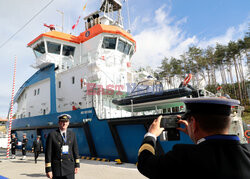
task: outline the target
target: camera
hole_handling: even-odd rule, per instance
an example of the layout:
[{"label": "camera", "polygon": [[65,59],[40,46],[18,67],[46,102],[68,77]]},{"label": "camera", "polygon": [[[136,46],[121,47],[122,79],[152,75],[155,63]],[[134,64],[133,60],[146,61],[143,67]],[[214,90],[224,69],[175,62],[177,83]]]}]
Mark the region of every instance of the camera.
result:
[{"label": "camera", "polygon": [[164,130],[160,136],[160,140],[163,141],[169,141],[180,140],[180,134],[179,130],[176,129],[181,125],[177,123],[179,119],[178,120],[177,115],[165,115],[167,116],[162,116],[160,127],[164,128]]}]

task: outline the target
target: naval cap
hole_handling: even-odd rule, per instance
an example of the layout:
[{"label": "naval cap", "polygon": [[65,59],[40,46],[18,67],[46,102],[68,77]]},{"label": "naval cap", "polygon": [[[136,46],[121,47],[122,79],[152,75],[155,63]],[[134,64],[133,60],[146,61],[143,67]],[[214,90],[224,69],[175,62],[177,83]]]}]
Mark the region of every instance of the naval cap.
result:
[{"label": "naval cap", "polygon": [[185,102],[186,108],[186,113],[188,114],[192,113],[203,114],[218,115],[222,115],[229,116],[231,112],[231,106],[237,106],[241,103],[237,100],[224,98],[214,97],[206,97],[202,98],[187,98],[183,99],[184,104]]},{"label": "naval cap", "polygon": [[63,122],[68,122],[71,118],[72,117],[68,114],[62,114],[58,116],[59,123],[60,121]]}]

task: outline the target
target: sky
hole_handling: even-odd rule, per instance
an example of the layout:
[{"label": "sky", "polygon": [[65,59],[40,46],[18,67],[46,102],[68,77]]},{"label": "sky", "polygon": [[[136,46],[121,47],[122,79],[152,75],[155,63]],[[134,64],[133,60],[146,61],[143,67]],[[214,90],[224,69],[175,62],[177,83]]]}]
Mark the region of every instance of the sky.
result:
[{"label": "sky", "polygon": [[[125,29],[130,29],[133,36],[136,41],[136,52],[132,59],[132,64],[134,68],[150,66],[155,69],[160,66],[161,60],[165,57],[177,57],[187,51],[188,47],[194,45],[203,48],[217,43],[226,44],[231,40],[236,40],[243,37],[248,30],[250,21],[250,0],[146,0],[128,0],[122,4],[124,5],[123,13]],[[0,64],[1,68],[0,73],[0,79],[2,88],[0,91],[0,117],[6,117],[8,111],[11,98],[14,58],[17,57],[17,66],[15,91],[37,70],[30,67],[35,61],[35,57],[31,49],[27,48],[27,44],[42,33],[48,31],[42,24],[54,24],[58,30],[62,23],[62,16],[57,10],[64,12],[64,32],[78,35],[85,30],[83,18],[98,9],[100,5],[100,0],[19,0],[0,0],[0,47]],[[76,22],[79,16],[81,16],[81,20],[74,31],[71,30],[72,25]],[[28,22],[31,22],[15,35],[12,39],[5,43],[9,38]],[[87,2],[86,8],[83,12],[83,7]],[[128,21],[128,15],[130,18],[130,28]],[[43,9],[37,16],[33,16]]]}]

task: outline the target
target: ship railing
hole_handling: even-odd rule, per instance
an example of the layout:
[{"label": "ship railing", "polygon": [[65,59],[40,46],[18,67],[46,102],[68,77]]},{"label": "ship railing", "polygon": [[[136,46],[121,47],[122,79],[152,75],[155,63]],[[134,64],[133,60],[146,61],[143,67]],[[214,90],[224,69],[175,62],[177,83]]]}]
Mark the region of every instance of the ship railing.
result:
[{"label": "ship railing", "polygon": [[110,22],[112,23],[108,25],[116,25],[121,27],[122,29],[123,27],[123,19],[121,14],[122,2],[119,0],[114,0],[110,1],[103,1],[103,3],[101,7],[99,15],[101,20],[103,18],[108,19],[109,23]]},{"label": "ship railing", "polygon": [[121,16],[117,13],[110,12],[108,13],[100,12],[100,19],[107,19],[109,23],[109,24],[106,23],[106,25],[114,25],[118,26],[122,28],[123,28],[123,17]]},{"label": "ship railing", "polygon": [[40,56],[41,57],[36,58],[36,60],[35,64],[31,65],[35,68],[40,68],[52,63],[55,63],[53,64],[58,65],[60,61],[60,57],[55,56],[47,53],[44,54]]},{"label": "ship railing", "polygon": [[164,104],[166,103],[147,106],[142,105],[140,106],[134,105],[132,101],[130,105],[125,106],[125,108],[121,106],[116,106],[116,105],[112,103],[112,96],[108,96],[96,95],[94,96],[93,97],[93,108],[94,106],[96,111],[97,117],[100,119],[115,118],[120,118],[138,116],[154,115],[167,114],[179,112],[183,112],[185,111],[184,104],[179,102],[174,102],[171,104]]}]

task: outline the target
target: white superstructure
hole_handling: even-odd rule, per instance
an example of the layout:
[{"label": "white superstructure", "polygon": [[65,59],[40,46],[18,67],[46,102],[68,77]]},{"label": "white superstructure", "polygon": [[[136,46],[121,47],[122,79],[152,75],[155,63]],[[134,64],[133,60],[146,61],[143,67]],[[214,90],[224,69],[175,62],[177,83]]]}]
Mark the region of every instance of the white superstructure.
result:
[{"label": "white superstructure", "polygon": [[[99,12],[98,10],[84,18],[86,21],[86,30],[78,36],[75,36],[56,31],[52,31],[42,34],[28,44],[33,50],[36,57],[35,62],[31,67],[42,69],[51,64],[55,64],[56,107],[56,111],[60,112],[91,107],[95,106],[97,112],[101,112],[102,116],[106,117],[112,113],[111,106],[115,108],[111,102],[111,96],[115,97],[116,93],[111,90],[125,92],[127,87],[127,83],[132,83],[133,75],[131,71],[131,59],[135,51],[135,42],[131,35],[123,29],[123,25],[121,13],[121,9],[122,3],[118,0],[104,0]],[[50,111],[50,92],[51,84],[50,77],[26,87],[17,99],[18,107],[16,115],[19,118],[29,117],[48,114]],[[105,93],[101,91],[109,89],[109,93]],[[90,93],[89,90],[94,90],[94,93]]]}]

